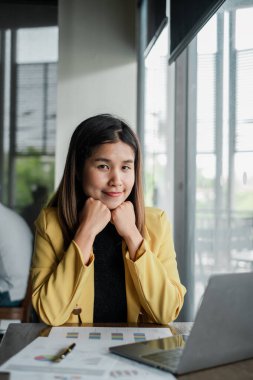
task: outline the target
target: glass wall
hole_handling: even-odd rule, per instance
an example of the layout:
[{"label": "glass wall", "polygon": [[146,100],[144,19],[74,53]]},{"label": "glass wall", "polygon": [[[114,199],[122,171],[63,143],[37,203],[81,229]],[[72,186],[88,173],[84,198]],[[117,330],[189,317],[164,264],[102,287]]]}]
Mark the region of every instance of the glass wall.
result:
[{"label": "glass wall", "polygon": [[43,203],[53,190],[54,182],[54,162],[56,119],[56,94],[58,50],[58,27],[41,27],[39,28],[24,28],[2,31],[2,51],[6,54],[1,58],[4,62],[4,95],[2,99],[4,112],[2,132],[4,143],[3,153],[2,196],[3,203],[15,209],[26,217],[26,206],[38,202]]},{"label": "glass wall", "polygon": [[166,210],[170,213],[170,200],[172,193],[172,188],[170,182],[170,168],[172,155],[168,147],[173,142],[169,140],[168,117],[168,88],[167,84],[168,68],[168,27],[165,27],[149,54],[145,60],[145,116],[144,120],[145,130],[144,138],[145,168],[145,199],[146,205],[160,207]]},{"label": "glass wall", "polygon": [[[168,29],[164,31],[165,37],[160,36],[156,44],[145,60],[146,73],[145,104],[145,148],[144,152],[145,164],[146,203],[169,210],[169,216],[174,215],[174,240],[177,253],[180,275],[188,290],[185,303],[185,309],[181,313],[183,321],[192,319],[200,302],[209,277],[215,273],[249,271],[253,271],[253,98],[253,2],[245,0],[228,0],[220,10],[209,21],[175,63],[174,84],[168,73],[174,68],[168,66]],[[174,91],[175,102],[174,109],[175,124],[169,114],[169,92]],[[174,199],[174,213],[170,211]]]},{"label": "glass wall", "polygon": [[212,273],[238,271],[249,271],[253,269],[253,118],[253,41],[251,37],[253,32],[253,7],[239,5],[233,6],[233,2],[227,2],[223,10],[213,17],[197,36],[197,80],[196,87],[197,109],[197,126],[196,137],[197,141],[196,164],[196,220],[195,243],[195,307],[197,306],[209,277]]}]

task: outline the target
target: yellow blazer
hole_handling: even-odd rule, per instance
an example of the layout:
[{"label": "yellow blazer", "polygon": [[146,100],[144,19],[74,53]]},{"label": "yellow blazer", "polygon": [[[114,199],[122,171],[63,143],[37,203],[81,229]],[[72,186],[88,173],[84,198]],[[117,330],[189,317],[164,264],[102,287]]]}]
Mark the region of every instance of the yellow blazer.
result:
[{"label": "yellow blazer", "polygon": [[[35,250],[33,255],[31,272],[32,276],[32,299],[34,308],[41,319],[47,324],[55,326],[67,323],[78,323],[78,316],[72,312],[77,308],[81,309],[81,319],[83,323],[93,323],[94,289],[94,263],[95,257],[92,251],[90,261],[87,266],[83,264],[81,251],[73,240],[65,252],[64,250],[62,233],[55,208],[47,208],[42,210],[36,222]],[[137,252],[135,261],[131,260],[125,242],[122,242],[122,252],[124,261],[127,305],[127,322],[148,322],[166,324],[176,319],[182,306],[186,289],[180,282],[170,226],[165,213],[161,210],[153,208],[146,208],[144,240]]]}]

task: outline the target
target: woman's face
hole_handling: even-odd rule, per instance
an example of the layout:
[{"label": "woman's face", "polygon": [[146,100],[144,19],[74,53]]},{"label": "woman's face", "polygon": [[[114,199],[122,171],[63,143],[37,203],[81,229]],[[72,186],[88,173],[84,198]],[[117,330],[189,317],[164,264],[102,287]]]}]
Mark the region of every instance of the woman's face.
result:
[{"label": "woman's face", "polygon": [[91,197],[102,202],[110,209],[114,209],[126,200],[130,194],[134,185],[135,179],[135,170],[134,165],[135,155],[132,147],[121,141],[114,143],[108,143],[102,144],[94,149],[91,156],[85,161],[83,170],[82,185],[84,193],[87,197]]}]

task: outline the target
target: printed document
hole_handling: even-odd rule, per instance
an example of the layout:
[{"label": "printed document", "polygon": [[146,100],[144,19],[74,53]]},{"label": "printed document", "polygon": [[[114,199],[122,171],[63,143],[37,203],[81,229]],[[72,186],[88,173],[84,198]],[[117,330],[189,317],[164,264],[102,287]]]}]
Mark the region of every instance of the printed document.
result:
[{"label": "printed document", "polygon": [[[0,372],[10,372],[11,376],[10,380],[47,380],[64,378],[64,380],[85,380],[89,379],[96,380],[109,379],[130,380],[137,379],[142,380],[146,377],[151,380],[164,379],[176,379],[170,374],[114,355],[107,350],[109,346],[130,343],[137,341],[149,340],[172,335],[169,328],[122,328],[92,327],[56,327],[51,329],[51,332],[48,337],[39,337],[0,367]],[[52,360],[57,354],[71,345],[72,343],[76,344],[73,350],[64,359],[56,363]]]}]

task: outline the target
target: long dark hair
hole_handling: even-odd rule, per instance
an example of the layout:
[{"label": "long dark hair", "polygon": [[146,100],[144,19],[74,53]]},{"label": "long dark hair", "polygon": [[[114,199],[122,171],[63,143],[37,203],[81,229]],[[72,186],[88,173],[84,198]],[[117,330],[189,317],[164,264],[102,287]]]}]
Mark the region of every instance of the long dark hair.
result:
[{"label": "long dark hair", "polygon": [[142,181],[141,156],[139,141],[132,129],[122,120],[109,114],[101,114],[87,119],[78,125],[71,138],[64,171],[61,181],[57,190],[48,204],[48,207],[57,207],[58,217],[64,236],[65,248],[69,245],[74,236],[79,224],[78,215],[82,208],[85,201],[85,197],[82,187],[82,174],[85,160],[90,157],[94,148],[102,144],[121,141],[129,145],[133,149],[135,156],[135,182],[132,191],[128,198],[133,204],[136,217],[136,224],[139,231],[143,234],[144,222],[144,205]]}]

